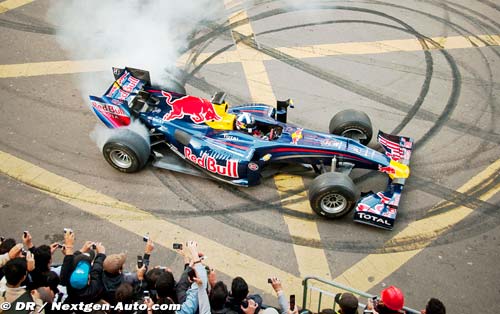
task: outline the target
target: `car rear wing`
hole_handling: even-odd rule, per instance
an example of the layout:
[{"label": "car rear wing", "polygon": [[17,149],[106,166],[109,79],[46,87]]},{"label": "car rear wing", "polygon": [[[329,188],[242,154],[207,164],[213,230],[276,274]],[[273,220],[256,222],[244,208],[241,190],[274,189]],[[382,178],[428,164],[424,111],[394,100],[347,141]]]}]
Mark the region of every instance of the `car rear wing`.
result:
[{"label": "car rear wing", "polygon": [[409,167],[410,159],[413,147],[413,140],[408,137],[398,136],[384,133],[379,131],[377,139],[385,151],[385,155],[391,159],[390,164],[386,167],[379,166],[379,171],[386,172],[389,176],[389,182],[385,191],[376,193],[372,192],[367,193],[359,200],[354,213],[354,220],[357,222],[374,226],[390,230],[393,228],[396,217],[403,188],[406,181],[409,175]]},{"label": "car rear wing", "polygon": [[93,96],[89,96],[91,103],[92,110],[103,123],[110,128],[116,128],[129,125],[131,120],[131,112],[129,106],[130,103],[143,88],[150,85],[150,77],[148,71],[131,68],[113,68],[113,72],[115,80],[102,97]]}]

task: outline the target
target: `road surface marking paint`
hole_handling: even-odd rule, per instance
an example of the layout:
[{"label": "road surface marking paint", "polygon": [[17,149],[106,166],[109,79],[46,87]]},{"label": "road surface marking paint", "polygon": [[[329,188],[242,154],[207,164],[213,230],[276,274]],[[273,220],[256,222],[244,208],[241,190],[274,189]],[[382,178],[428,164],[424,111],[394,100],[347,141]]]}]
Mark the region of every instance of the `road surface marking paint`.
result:
[{"label": "road surface marking paint", "polygon": [[[262,59],[265,56],[258,51],[240,42],[236,44],[236,52],[239,60],[242,64],[247,81],[252,101],[270,104],[274,104],[276,99]],[[298,265],[300,276],[313,275],[330,278],[330,272],[326,255],[323,249],[313,248],[292,244]],[[312,221],[304,220],[284,215],[283,217],[293,241],[293,236],[302,237],[305,233],[310,238],[320,241],[321,240],[316,222]],[[281,176],[279,175],[274,177],[275,183],[281,196],[288,190],[299,189],[304,190],[302,178],[297,176]],[[254,33],[249,20],[248,23],[234,28],[232,32],[235,42],[240,38],[234,35],[242,36],[252,36]],[[230,16],[229,21],[231,23],[243,20],[248,20],[247,13],[242,10]],[[309,208],[303,201],[292,205],[292,207],[301,208]],[[302,290],[293,289],[298,296]],[[306,195],[306,191],[301,194]],[[226,4],[230,1],[226,0]]]},{"label": "road surface marking paint", "polygon": [[[414,52],[423,50],[422,46],[418,40],[414,39],[404,39],[400,40],[388,40],[368,42],[361,42],[341,43],[291,47],[278,47],[274,49],[298,59],[326,57],[340,55],[352,55],[377,54],[395,52]],[[436,37],[430,38],[441,46],[436,48],[431,42],[426,41],[429,50],[440,49],[462,49],[483,47],[500,45],[500,35],[479,35],[475,36],[466,36]],[[238,51],[229,50],[214,57],[208,64],[221,64],[235,62],[240,62]],[[261,61],[269,61],[274,59],[272,57],[259,52],[254,49],[254,57]],[[197,60],[201,63],[206,59],[212,55],[212,53],[203,53],[198,56]],[[180,58],[179,63],[185,63],[188,59],[188,55],[184,55]],[[478,38],[486,42],[486,43],[481,42]]]},{"label": "road surface marking paint", "polygon": [[[396,244],[402,241],[414,240],[414,244],[406,246],[407,251],[403,252],[378,254],[371,254],[365,257],[333,280],[364,291],[368,291],[383,280],[396,271],[404,264],[424,249],[445,232],[474,212],[475,211],[464,206],[459,206],[444,213],[433,216],[412,222],[408,226],[386,243],[389,244]],[[463,185],[457,191],[464,193],[474,187],[481,184],[491,176],[500,171],[500,158]],[[486,202],[500,191],[500,184],[490,189],[477,198]]]},{"label": "road surface marking paint", "polygon": [[[262,59],[263,54],[241,42],[236,43],[236,52],[239,62],[241,62],[248,84],[251,97],[253,101],[270,104],[274,104],[276,101],[266,69]],[[235,27],[232,31],[233,38],[236,42],[239,38],[235,34],[241,34],[241,36],[252,36],[254,33],[249,21],[248,23]],[[241,10],[233,14],[229,18],[229,22],[232,23],[243,20],[249,20],[246,11]],[[231,1],[225,0],[225,4],[229,6]]]},{"label": "road surface marking paint", "polygon": [[[281,199],[283,206],[292,210],[307,213],[312,213],[309,204],[303,181],[301,176],[284,174],[279,174],[274,176],[274,181]],[[293,247],[297,261],[299,272],[301,277],[314,276],[327,279],[331,279],[331,275],[329,266],[325,251],[321,248],[315,248],[298,245],[294,243]],[[289,233],[292,237],[292,243],[294,237],[304,238],[306,234],[308,239],[321,241],[319,230],[316,222],[295,217],[284,214],[283,218],[288,227]],[[310,294],[309,305],[310,308],[316,308],[319,303],[319,294]],[[297,191],[298,190],[303,191],[290,196],[289,191]],[[319,288],[329,289],[321,284],[314,284]]]},{"label": "road surface marking paint", "polygon": [[[345,43],[317,45],[298,47],[282,47],[276,49],[295,58],[314,58],[338,55],[371,54],[404,51],[419,51],[423,49],[417,40],[410,39],[406,40],[391,40],[371,42]],[[242,62],[244,70],[249,74],[252,79],[248,84],[252,84],[256,99],[263,99],[264,103],[274,103],[275,99],[265,69],[263,62],[273,60],[273,58],[245,45],[240,43],[235,51],[227,51],[213,58],[208,64],[218,64]],[[61,74],[66,74],[103,71],[109,70],[110,64],[123,63],[111,60],[79,60],[75,61],[59,61],[0,65],[0,78],[21,77]],[[457,36],[453,37],[437,37],[432,39],[441,44],[447,49],[452,49],[485,47],[485,45],[472,36],[466,37]],[[477,35],[491,46],[500,46],[500,35]],[[184,66],[189,58],[189,54],[185,54],[178,59],[177,66]],[[213,53],[202,53],[197,59],[201,63]],[[248,33],[248,29],[239,29],[239,33],[243,34]]]},{"label": "road surface marking paint", "polygon": [[0,78],[19,77],[24,77],[48,75],[61,74],[66,74],[90,72],[94,72],[107,70],[111,71],[110,60],[80,60],[78,61],[63,61],[41,62],[36,63],[10,64],[0,65]]},{"label": "road surface marking paint", "polygon": [[4,152],[0,151],[0,172],[83,211],[108,221],[141,237],[146,229],[154,240],[167,249],[171,249],[171,242],[181,242],[191,239],[198,241],[204,252],[210,252],[210,265],[232,277],[241,276],[251,285],[268,293],[273,293],[271,285],[267,284],[267,278],[274,275],[280,277],[288,291],[302,291],[301,279],[276,267],[264,263],[252,257],[218,243],[175,224],[159,218],[134,206],[105,195],[73,181],[50,172],[42,168]]},{"label": "road surface marking paint", "polygon": [[7,1],[0,2],[0,14],[3,13],[7,12],[7,11],[15,9],[19,7],[30,3],[34,1],[35,0],[5,0]]}]

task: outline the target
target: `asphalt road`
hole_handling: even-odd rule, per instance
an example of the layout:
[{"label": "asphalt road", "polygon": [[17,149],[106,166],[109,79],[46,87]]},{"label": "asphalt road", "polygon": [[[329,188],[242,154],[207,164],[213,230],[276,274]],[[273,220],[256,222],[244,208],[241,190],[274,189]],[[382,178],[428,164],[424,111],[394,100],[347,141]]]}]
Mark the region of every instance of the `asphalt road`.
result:
[{"label": "asphalt road", "polygon": [[[104,241],[108,252],[128,252],[128,269],[133,268],[134,256],[142,250],[141,234],[149,233],[158,240],[153,262],[180,270],[183,261],[170,249],[170,243],[182,239],[187,232],[215,251],[207,251],[208,261],[227,282],[238,273],[246,276],[254,289],[263,293],[270,304],[274,302],[266,282],[255,280],[282,271],[298,295],[301,288],[291,284],[308,274],[335,279],[343,278],[353,287],[377,293],[387,285],[396,285],[405,292],[407,306],[420,310],[431,296],[443,300],[450,313],[491,313],[498,300],[500,275],[498,264],[500,208],[500,111],[499,107],[500,7],[492,1],[337,1],[311,2],[312,6],[288,6],[278,1],[257,1],[228,9],[226,17],[207,22],[188,41],[186,54],[192,61],[179,65],[188,93],[208,98],[216,91],[225,90],[231,103],[248,102],[267,92],[279,99],[292,98],[297,107],[289,112],[291,122],[314,130],[327,131],[330,118],[341,109],[354,108],[367,112],[375,128],[415,138],[417,146],[411,162],[411,175],[403,195],[394,231],[389,232],[353,223],[351,215],[335,221],[321,219],[307,207],[307,187],[314,176],[280,178],[291,189],[282,189],[279,178],[269,178],[257,187],[244,189],[147,166],[141,173],[126,175],[109,167],[89,135],[98,123],[83,94],[82,82],[97,82],[103,92],[112,81],[111,71],[100,65],[47,64],[67,60],[78,62],[57,40],[59,26],[46,16],[51,1],[36,0],[0,13],[0,161],[0,202],[1,208],[0,235],[19,238],[24,230],[30,230],[37,244],[62,240],[62,227],[74,228],[79,242],[88,239]],[[382,190],[385,182],[384,175],[355,171],[352,177],[365,190]],[[105,196],[137,208],[143,215],[152,214],[142,226],[129,216],[119,217],[121,206],[109,204]],[[71,182],[97,193],[91,201],[80,194],[62,195]],[[42,175],[31,177],[19,175],[29,164],[39,167]],[[235,44],[235,39],[250,25],[253,35]],[[256,59],[265,67],[252,77],[248,70],[258,66]],[[13,156],[27,163],[17,168],[7,156]],[[248,20],[232,15],[244,7]],[[58,178],[43,181],[53,174]]]}]

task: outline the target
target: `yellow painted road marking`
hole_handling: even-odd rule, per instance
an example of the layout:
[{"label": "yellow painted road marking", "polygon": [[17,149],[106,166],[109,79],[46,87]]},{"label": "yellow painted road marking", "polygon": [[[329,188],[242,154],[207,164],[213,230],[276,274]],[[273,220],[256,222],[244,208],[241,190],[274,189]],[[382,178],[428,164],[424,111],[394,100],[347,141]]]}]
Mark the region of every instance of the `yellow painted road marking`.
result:
[{"label": "yellow painted road marking", "polygon": [[[370,254],[351,267],[334,280],[340,282],[364,291],[367,291],[379,283],[424,249],[442,234],[467,217],[474,211],[464,206],[458,206],[458,207],[441,214],[422,219],[411,223],[394,237],[386,243],[389,244],[396,244],[402,241],[407,242],[410,238],[415,242],[414,248],[407,246],[408,251],[395,253],[377,254]],[[491,176],[500,171],[500,158],[477,175],[464,184],[458,191],[464,193],[486,180]],[[490,199],[500,191],[500,185],[497,185],[481,195],[478,199],[485,201]]]},{"label": "yellow painted road marking", "polygon": [[[278,51],[299,59],[324,57],[340,55],[352,55],[377,54],[404,51],[402,52],[422,51],[422,46],[418,40],[414,39],[404,39],[402,40],[388,40],[368,42],[357,42],[345,43],[325,44],[291,47],[280,47],[274,48]],[[500,35],[478,35],[476,36],[467,36],[433,37],[431,39],[439,44],[442,48],[435,47],[429,42],[427,42],[429,49],[464,49],[471,48],[484,47],[487,45],[477,39],[479,38],[491,46],[500,46]],[[221,64],[235,62],[240,62],[238,51],[229,50],[214,57],[208,64]],[[265,61],[274,60],[271,56],[260,53],[255,49],[255,58],[261,61]],[[212,55],[212,53],[201,53],[197,59],[201,63],[206,59]],[[183,55],[179,61],[184,64],[188,59],[187,55]]]},{"label": "yellow painted road marking", "polygon": [[134,206],[105,195],[73,181],[50,172],[42,168],[4,152],[0,151],[0,172],[28,185],[81,210],[108,221],[141,237],[146,229],[155,241],[170,250],[172,242],[180,242],[190,239],[197,240],[204,252],[210,252],[210,265],[230,276],[242,276],[251,285],[269,293],[273,292],[272,288],[267,282],[267,278],[274,275],[280,277],[288,291],[302,291],[300,278],[258,260],[165,220],[158,218],[153,215]]},{"label": "yellow painted road marking", "polygon": [[30,3],[34,1],[35,0],[5,0],[7,1],[0,2],[0,14],[3,13],[7,12],[7,11],[15,9],[19,7]]},{"label": "yellow painted road marking", "polygon": [[42,62],[18,64],[10,64],[0,65],[0,78],[18,77],[39,76],[43,75],[66,74],[92,72],[107,70],[111,71],[110,60],[80,60],[78,61],[64,61]]},{"label": "yellow painted road marking", "polygon": [[[276,101],[267,72],[262,59],[263,55],[258,51],[238,41],[236,44],[236,52],[239,60],[242,64],[247,81],[252,101],[274,104]],[[322,277],[330,278],[330,273],[328,264],[325,253],[323,249],[314,248],[293,244],[293,247],[299,270],[300,276],[314,275]],[[284,215],[284,220],[288,227],[291,236],[303,236],[305,233],[310,238],[320,241],[320,237],[316,222],[312,221],[304,220]],[[296,176],[275,176],[275,183],[282,196],[287,190],[300,188],[304,190],[302,179]],[[235,34],[239,36],[252,36],[254,33],[249,21],[247,23],[233,29],[233,38],[237,42],[239,38]],[[247,19],[249,19],[245,11],[240,11],[228,18],[230,23]],[[307,208],[303,202],[292,205],[298,208]],[[296,290],[298,295],[301,290]],[[228,4],[229,0],[224,2]]]},{"label": "yellow painted road marking", "polygon": [[[270,104],[274,104],[276,101],[268,75],[264,64],[261,58],[263,54],[248,46],[241,42],[236,42],[236,52],[239,62],[241,62],[248,84],[251,97],[253,101]],[[232,32],[234,41],[238,41],[239,37],[236,36],[236,34],[243,36],[250,36],[254,34],[250,23],[246,23],[242,25],[235,27]],[[249,20],[246,11],[242,10],[230,16],[228,21],[231,23],[242,20]],[[225,4],[228,4],[232,1],[225,0]]]},{"label": "yellow painted road marking", "polygon": [[[285,206],[289,209],[306,213],[312,213],[307,197],[307,193],[304,188],[302,177],[294,175],[280,174],[274,177],[276,186],[281,198],[282,203],[291,202]],[[331,278],[331,274],[329,270],[329,266],[323,249],[317,248],[306,247],[294,244],[294,250],[298,261],[299,271],[302,276],[312,275],[324,278]],[[302,237],[307,236],[308,239],[321,241],[321,239],[316,222],[286,215],[283,218],[288,226],[289,232],[292,237]],[[288,195],[288,191],[294,191],[296,190],[302,190],[302,192]]]},{"label": "yellow painted road marking", "polygon": [[[328,44],[297,47],[278,47],[277,50],[299,59],[325,57],[337,55],[368,54],[383,53],[403,51],[418,51],[423,49],[416,40],[411,39],[407,40],[392,40],[368,42]],[[80,60],[76,61],[61,61],[15,64],[0,65],[0,78],[21,77],[103,71],[109,70],[111,63],[114,67],[124,61],[108,60]],[[240,62],[244,61],[243,66],[253,79],[249,82],[257,95],[250,94],[257,99],[267,99],[262,103],[275,103],[275,98],[267,76],[265,72],[263,61],[273,60],[273,58],[247,46],[240,42],[240,51],[227,51],[213,58],[208,64],[219,64]],[[485,45],[472,36],[466,37],[457,36],[448,38],[438,37],[431,38],[443,45],[445,49],[456,49],[484,47]],[[477,35],[491,46],[500,46],[500,35]],[[190,56],[186,54],[179,58],[177,65],[181,66],[186,64]],[[202,53],[197,59],[200,63],[212,55],[212,53]],[[249,30],[238,29],[245,34]]]}]

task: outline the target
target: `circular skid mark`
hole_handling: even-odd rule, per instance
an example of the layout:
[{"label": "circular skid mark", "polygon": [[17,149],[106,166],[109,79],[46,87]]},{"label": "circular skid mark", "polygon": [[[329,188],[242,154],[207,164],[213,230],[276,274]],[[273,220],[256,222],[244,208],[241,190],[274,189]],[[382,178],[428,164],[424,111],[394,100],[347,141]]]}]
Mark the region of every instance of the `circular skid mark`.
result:
[{"label": "circular skid mark", "polygon": [[[452,72],[452,88],[447,102],[440,115],[429,116],[428,112],[422,113],[421,106],[425,100],[431,83],[434,65],[432,55],[428,49],[429,45],[439,46],[401,20],[378,11],[361,8],[321,5],[322,9],[331,10],[347,10],[363,12],[385,17],[390,21],[398,23],[401,27],[378,22],[362,20],[339,20],[305,24],[269,30],[256,35],[260,36],[281,31],[309,26],[340,23],[358,23],[382,25],[412,34],[421,42],[426,65],[425,78],[417,98],[412,106],[393,99],[387,100],[387,96],[375,91],[368,90],[362,86],[357,86],[346,80],[296,59],[278,54],[273,48],[260,46],[260,50],[300,70],[357,93],[406,112],[401,122],[392,131],[397,134],[416,117],[427,116],[427,120],[432,120],[433,124],[418,142],[417,149],[421,149],[430,139],[434,137],[449,120],[458,103],[461,85],[461,75],[454,59],[446,50],[439,51],[445,58]],[[231,186],[221,185],[222,190],[247,202],[247,206],[227,207],[219,211],[220,204],[203,190],[192,185],[184,186],[185,181],[181,180],[174,184],[171,175],[169,181],[161,177],[167,175],[163,172],[157,175],[166,186],[181,195],[195,207],[200,215],[209,215],[226,224],[270,239],[315,247],[353,252],[390,252],[414,249],[414,241],[399,242],[390,246],[381,247],[380,241],[339,241],[335,239],[328,239],[324,237],[322,242],[304,238],[291,239],[288,233],[257,224],[236,214],[250,211],[273,210],[304,219],[323,221],[314,214],[308,214],[290,210],[280,203],[280,198],[277,194],[264,199],[254,197],[255,189],[249,190],[239,189]],[[208,45],[202,44],[212,42],[215,37],[228,35],[228,31],[237,26],[244,24],[248,21],[239,21],[228,25],[212,26],[212,31],[192,40],[190,47],[193,52],[193,62]],[[442,237],[436,244],[448,243],[448,239],[457,239],[457,234],[461,234],[460,239],[467,237],[475,231],[480,232],[487,231],[468,219],[454,230],[454,237]],[[233,44],[220,49],[189,71],[186,67],[185,79],[189,84],[193,79],[199,86],[200,82],[194,75],[202,69],[212,58],[230,49]],[[453,209],[460,205],[468,205],[492,186],[491,180],[481,191],[454,200],[453,204],[439,209],[440,212]],[[426,16],[440,22],[448,23],[449,27],[462,34],[467,34],[467,30],[455,24],[434,15],[402,6],[397,7]],[[494,205],[482,202],[474,208],[490,213],[489,220],[497,220],[498,216]],[[276,9],[261,13],[249,19],[253,22],[288,12],[284,10]],[[410,185],[412,189],[424,189],[427,181],[418,179]],[[430,208],[422,208],[408,217],[425,217]],[[357,178],[357,183],[361,183],[377,174],[372,172]],[[488,64],[489,77],[488,94],[491,94],[493,83],[491,69]],[[444,196],[449,190],[442,187],[434,190],[437,195]],[[275,188],[271,179],[263,183],[263,187]],[[486,131],[481,130],[483,137],[493,130],[492,126]],[[483,52],[479,51],[484,61],[488,62]],[[289,196],[303,191],[289,191]],[[408,223],[403,219],[398,219],[399,224]],[[246,44],[250,46],[256,43],[246,40]],[[352,225],[361,230],[364,226]],[[428,239],[422,239],[421,243],[427,243]],[[450,124],[456,128],[460,123]],[[342,220],[331,223],[344,223]],[[388,5],[375,1],[373,3]],[[476,151],[469,154],[474,155]]]}]

